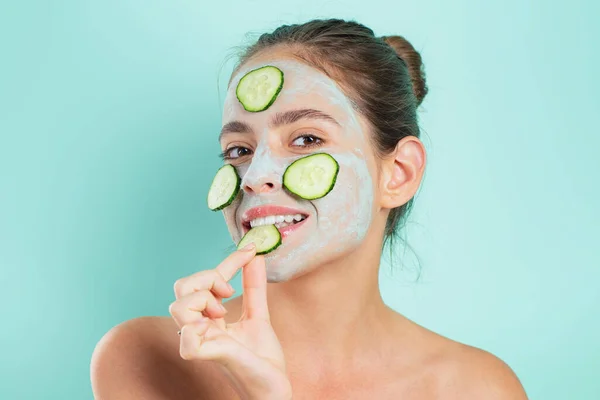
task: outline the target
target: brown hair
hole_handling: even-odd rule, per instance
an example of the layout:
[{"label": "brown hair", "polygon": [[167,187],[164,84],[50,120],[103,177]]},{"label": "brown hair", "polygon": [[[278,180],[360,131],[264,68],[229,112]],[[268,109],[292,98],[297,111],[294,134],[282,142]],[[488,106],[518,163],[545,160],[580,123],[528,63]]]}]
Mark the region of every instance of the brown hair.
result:
[{"label": "brown hair", "polygon": [[[388,36],[376,37],[371,29],[357,22],[338,19],[317,19],[302,24],[282,25],[270,33],[263,33],[256,42],[243,50],[231,78],[241,66],[255,56],[265,51],[281,50],[324,73],[339,84],[353,103],[356,110],[370,122],[373,133],[371,141],[378,156],[382,157],[391,153],[401,139],[407,136],[420,136],[416,110],[427,93],[427,89],[421,56],[403,36]],[[386,222],[384,246],[389,240],[391,253],[395,236],[404,224],[413,203],[414,197],[403,205],[391,210]]]}]

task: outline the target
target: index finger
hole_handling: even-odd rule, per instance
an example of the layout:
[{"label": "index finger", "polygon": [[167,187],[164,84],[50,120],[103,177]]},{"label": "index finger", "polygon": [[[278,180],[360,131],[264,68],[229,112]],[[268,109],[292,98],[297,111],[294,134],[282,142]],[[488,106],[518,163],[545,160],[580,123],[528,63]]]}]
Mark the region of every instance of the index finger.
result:
[{"label": "index finger", "polygon": [[262,255],[254,258],[243,270],[243,304],[244,316],[249,319],[258,319],[269,320],[270,318],[267,300],[267,286],[266,267],[264,257]]},{"label": "index finger", "polygon": [[226,284],[235,274],[238,270],[251,261],[255,254],[255,246],[244,250],[237,250],[224,259],[215,269],[203,270],[184,278],[177,280],[174,285],[175,294],[177,299],[201,290],[214,290],[222,297],[229,297],[231,294],[231,290]]},{"label": "index finger", "polygon": [[256,247],[254,243],[250,243],[250,244],[242,249],[237,250],[232,253],[221,262],[215,269],[223,278],[227,281],[231,280],[238,270],[247,264],[252,260],[255,255],[256,251]]}]

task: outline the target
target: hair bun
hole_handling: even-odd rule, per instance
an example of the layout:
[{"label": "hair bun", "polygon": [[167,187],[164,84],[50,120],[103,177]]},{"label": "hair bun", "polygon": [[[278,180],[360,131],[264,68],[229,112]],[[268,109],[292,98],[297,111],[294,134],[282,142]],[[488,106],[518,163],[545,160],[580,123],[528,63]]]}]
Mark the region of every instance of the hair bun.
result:
[{"label": "hair bun", "polygon": [[417,105],[420,105],[428,91],[426,84],[424,68],[420,54],[414,48],[403,36],[382,36],[381,39],[385,41],[407,65],[412,83],[414,93],[417,99]]}]

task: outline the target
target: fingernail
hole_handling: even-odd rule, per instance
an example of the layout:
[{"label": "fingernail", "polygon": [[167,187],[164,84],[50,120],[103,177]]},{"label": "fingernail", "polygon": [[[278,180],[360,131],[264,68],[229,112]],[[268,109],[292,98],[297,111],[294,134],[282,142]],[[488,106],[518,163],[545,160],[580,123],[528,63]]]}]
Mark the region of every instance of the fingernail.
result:
[{"label": "fingernail", "polygon": [[254,249],[255,248],[255,244],[256,243],[252,242],[240,249],[242,251],[250,251]]},{"label": "fingernail", "polygon": [[225,312],[227,312],[226,308],[221,304],[219,304],[220,309]]},{"label": "fingernail", "polygon": [[229,289],[233,292],[235,292],[235,290],[231,284],[227,283]]}]

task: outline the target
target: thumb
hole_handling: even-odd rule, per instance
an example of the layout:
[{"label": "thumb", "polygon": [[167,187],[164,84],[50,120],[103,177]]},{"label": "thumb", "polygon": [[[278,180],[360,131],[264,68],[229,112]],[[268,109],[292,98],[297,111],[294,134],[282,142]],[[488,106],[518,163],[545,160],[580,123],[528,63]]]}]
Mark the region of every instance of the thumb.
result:
[{"label": "thumb", "polygon": [[251,262],[243,267],[242,283],[243,287],[243,305],[244,315],[249,319],[259,319],[270,320],[270,318],[267,301],[267,290],[266,269],[264,257],[261,255],[254,257]]}]

